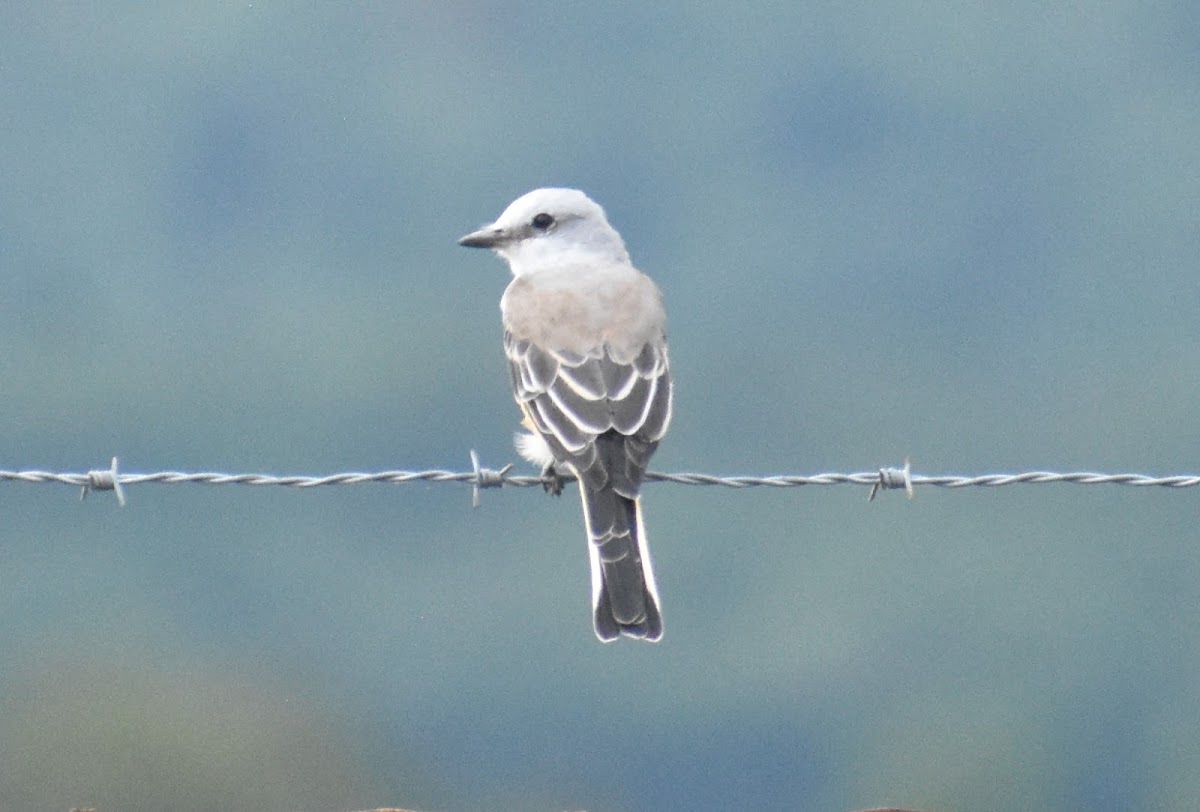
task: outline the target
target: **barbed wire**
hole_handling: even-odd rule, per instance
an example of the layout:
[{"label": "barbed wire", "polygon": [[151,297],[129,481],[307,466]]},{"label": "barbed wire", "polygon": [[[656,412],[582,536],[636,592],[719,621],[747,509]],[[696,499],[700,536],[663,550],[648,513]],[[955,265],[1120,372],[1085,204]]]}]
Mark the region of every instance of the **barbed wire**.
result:
[{"label": "barbed wire", "polygon": [[[479,505],[481,489],[506,487],[553,487],[557,483],[574,479],[570,476],[512,474],[512,463],[496,470],[481,466],[475,450],[470,451],[471,471],[429,470],[413,471],[391,470],[371,473],[343,472],[319,476],[236,473],[163,471],[151,473],[120,473],[118,459],[114,456],[108,469],[76,473],[0,470],[0,480],[36,484],[63,484],[81,488],[81,500],[90,492],[113,490],[121,507],[126,503],[125,487],[150,483],[267,486],[278,486],[302,489],[334,485],[440,483],[464,483],[472,486],[472,506]],[[955,489],[970,487],[996,487],[1019,484],[1121,485],[1139,487],[1186,488],[1200,486],[1200,475],[1155,476],[1131,473],[1068,472],[1031,471],[1011,474],[955,475],[914,475],[908,459],[901,468],[884,467],[874,471],[851,473],[821,473],[810,475],[726,476],[686,472],[670,473],[646,472],[645,481],[697,486],[711,486],[741,489],[756,487],[783,488],[810,486],[855,485],[871,488],[867,498],[873,501],[880,490],[904,489],[911,500],[916,486],[931,486]]]}]

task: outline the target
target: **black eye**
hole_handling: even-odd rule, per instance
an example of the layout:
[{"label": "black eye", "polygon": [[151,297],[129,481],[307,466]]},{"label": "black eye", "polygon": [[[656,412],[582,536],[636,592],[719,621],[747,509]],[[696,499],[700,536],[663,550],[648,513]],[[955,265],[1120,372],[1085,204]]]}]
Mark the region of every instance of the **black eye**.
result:
[{"label": "black eye", "polygon": [[544,231],[554,224],[554,219],[552,215],[543,212],[538,214],[533,218],[532,223],[533,227],[540,231]]}]

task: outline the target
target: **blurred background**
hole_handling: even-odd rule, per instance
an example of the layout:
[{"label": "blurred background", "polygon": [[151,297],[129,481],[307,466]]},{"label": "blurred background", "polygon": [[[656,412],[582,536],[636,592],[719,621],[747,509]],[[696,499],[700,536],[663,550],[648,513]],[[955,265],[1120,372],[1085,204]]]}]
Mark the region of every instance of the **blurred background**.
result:
[{"label": "blurred background", "polygon": [[[512,460],[517,413],[509,394],[496,305],[509,276],[499,259],[454,244],[527,190],[548,184],[581,187],[599,202],[668,301],[677,412],[653,468],[744,475],[869,470],[911,459],[918,474],[1069,470],[1195,473],[1200,467],[1200,5],[1193,3],[520,4],[479,2],[15,4],[0,31],[0,468],[89,471],[120,455],[123,469],[305,473],[468,467],[471,447],[494,469]],[[111,493],[0,483],[0,809],[346,810],[388,805],[434,810],[848,809],[891,804],[943,810],[1188,808],[1200,792],[1200,551],[1195,550],[1198,491],[1056,485],[884,494],[870,505],[861,487],[734,491],[651,483],[644,496],[667,625],[663,643],[600,645],[591,632],[586,554],[574,488],[557,502],[534,489],[487,491],[476,511],[463,484],[309,489],[140,485],[120,510]]]}]

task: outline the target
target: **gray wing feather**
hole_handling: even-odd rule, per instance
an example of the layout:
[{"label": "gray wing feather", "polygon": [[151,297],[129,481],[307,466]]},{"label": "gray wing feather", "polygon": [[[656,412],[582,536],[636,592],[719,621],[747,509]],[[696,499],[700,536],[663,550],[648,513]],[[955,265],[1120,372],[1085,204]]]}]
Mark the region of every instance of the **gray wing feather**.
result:
[{"label": "gray wing feather", "polygon": [[559,378],[572,389],[574,393],[580,397],[590,401],[597,401],[606,397],[608,390],[603,375],[601,365],[596,363],[586,364],[581,362],[575,365],[560,364],[558,371]]},{"label": "gray wing feather", "polygon": [[506,333],[505,346],[516,400],[534,407],[528,411],[538,430],[569,453],[564,461],[577,465],[586,461],[573,458],[598,436],[612,429],[624,436],[637,436],[649,442],[657,442],[664,434],[670,417],[671,391],[665,346],[649,342],[628,364],[614,360],[607,346],[590,355],[545,349]]},{"label": "gray wing feather", "polygon": [[673,395],[668,371],[664,369],[659,381],[657,390],[650,402],[641,429],[641,434],[656,443],[665,435],[671,417]]},{"label": "gray wing feather", "polygon": [[624,435],[632,435],[638,433],[645,421],[645,416],[652,406],[657,388],[658,378],[639,378],[625,399],[615,404],[612,413],[612,427]]},{"label": "gray wing feather", "polygon": [[559,363],[551,354],[532,344],[527,344],[523,359],[520,364],[522,383],[529,392],[534,393],[545,391],[552,385],[558,375]]},{"label": "gray wing feather", "polygon": [[[592,436],[598,435],[609,429],[611,421],[608,402],[603,399],[590,399],[581,395],[570,386],[564,383],[563,385],[552,385],[546,393],[560,413],[566,416],[577,429]],[[560,381],[564,377],[560,373]]]},{"label": "gray wing feather", "polygon": [[570,454],[567,459],[581,451],[594,440],[594,435],[578,423],[576,418],[571,413],[561,410],[550,397],[538,397],[533,400],[534,409],[530,414],[538,428],[543,434],[551,434]]},{"label": "gray wing feather", "polygon": [[634,366],[619,364],[606,354],[599,361],[600,371],[605,384],[607,395],[611,400],[620,401],[626,399],[630,391],[639,379],[638,371]]}]

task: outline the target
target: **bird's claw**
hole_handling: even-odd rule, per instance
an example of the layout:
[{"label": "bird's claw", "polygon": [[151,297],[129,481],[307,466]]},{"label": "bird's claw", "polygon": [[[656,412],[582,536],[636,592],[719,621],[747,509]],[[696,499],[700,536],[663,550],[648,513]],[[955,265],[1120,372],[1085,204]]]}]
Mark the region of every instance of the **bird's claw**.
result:
[{"label": "bird's claw", "polygon": [[559,471],[554,463],[551,463],[542,469],[543,487],[545,492],[554,496],[560,496],[563,490],[566,479]]}]

